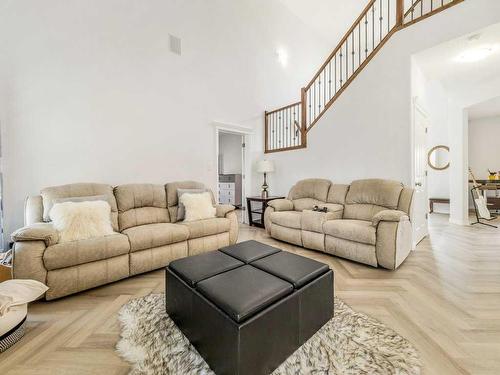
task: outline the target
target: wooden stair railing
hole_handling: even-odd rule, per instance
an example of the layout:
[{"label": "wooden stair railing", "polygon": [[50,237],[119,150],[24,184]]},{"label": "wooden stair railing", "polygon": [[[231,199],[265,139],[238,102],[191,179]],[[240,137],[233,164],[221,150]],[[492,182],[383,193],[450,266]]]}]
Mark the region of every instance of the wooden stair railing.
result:
[{"label": "wooden stair railing", "polygon": [[265,112],[265,153],[299,149],[307,147],[307,134],[311,129],[390,38],[397,31],[460,3],[465,0],[370,0],[359,16],[308,84],[301,91],[301,101],[272,111]]}]

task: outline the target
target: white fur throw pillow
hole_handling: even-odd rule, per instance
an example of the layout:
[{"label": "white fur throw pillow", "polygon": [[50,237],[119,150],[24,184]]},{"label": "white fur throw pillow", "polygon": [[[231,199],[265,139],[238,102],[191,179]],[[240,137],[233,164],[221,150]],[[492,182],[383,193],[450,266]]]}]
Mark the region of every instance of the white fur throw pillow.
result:
[{"label": "white fur throw pillow", "polygon": [[83,202],[67,202],[54,204],[49,215],[55,228],[59,233],[59,243],[86,239],[108,235],[114,233],[112,228],[110,215],[111,208],[108,202],[102,201],[85,201]]},{"label": "white fur throw pillow", "polygon": [[180,202],[184,205],[185,209],[185,216],[184,221],[194,221],[203,219],[212,218],[216,216],[216,209],[213,205],[211,196],[209,192],[208,192],[194,194],[186,193],[182,194],[180,198]]}]

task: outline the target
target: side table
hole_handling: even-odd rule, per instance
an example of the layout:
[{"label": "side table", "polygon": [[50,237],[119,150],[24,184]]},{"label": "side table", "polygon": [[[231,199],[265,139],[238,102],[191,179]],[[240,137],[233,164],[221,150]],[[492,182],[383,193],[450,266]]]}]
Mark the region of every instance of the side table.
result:
[{"label": "side table", "polygon": [[[266,198],[259,196],[251,196],[246,198],[247,200],[247,205],[249,224],[251,226],[255,226],[259,227],[264,228],[264,212],[267,207],[269,202],[276,199],[283,199],[286,197],[280,196],[270,196]],[[260,207],[252,207],[252,202],[262,203]],[[260,215],[259,218],[255,219],[253,217],[254,213]]]}]

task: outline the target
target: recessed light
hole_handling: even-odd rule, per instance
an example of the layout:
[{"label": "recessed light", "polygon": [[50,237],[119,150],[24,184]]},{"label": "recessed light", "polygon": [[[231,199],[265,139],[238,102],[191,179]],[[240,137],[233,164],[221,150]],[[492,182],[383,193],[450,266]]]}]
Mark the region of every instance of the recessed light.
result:
[{"label": "recessed light", "polygon": [[481,46],[464,51],[460,55],[455,58],[455,61],[465,63],[476,62],[485,59],[494,53],[496,49],[496,46]]}]

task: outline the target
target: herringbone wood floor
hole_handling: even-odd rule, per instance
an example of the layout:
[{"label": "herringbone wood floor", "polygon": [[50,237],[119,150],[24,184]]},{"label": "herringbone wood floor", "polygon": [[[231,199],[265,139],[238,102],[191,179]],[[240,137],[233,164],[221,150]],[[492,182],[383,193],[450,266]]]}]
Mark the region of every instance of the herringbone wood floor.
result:
[{"label": "herringbone wood floor", "polygon": [[[421,243],[400,268],[394,272],[372,268],[272,240],[261,230],[242,225],[239,240],[256,239],[330,264],[335,271],[335,284],[336,294],[357,310],[374,316],[410,340],[420,351],[424,364],[424,374],[500,374],[500,230],[483,227],[459,227],[448,224],[444,217],[434,213],[431,219],[430,236]],[[119,335],[116,312],[130,298],[164,290],[163,271],[156,271],[51,302],[37,302],[30,306],[28,332],[21,342],[0,356],[0,374],[127,374],[129,366],[115,354],[114,347]]]}]

